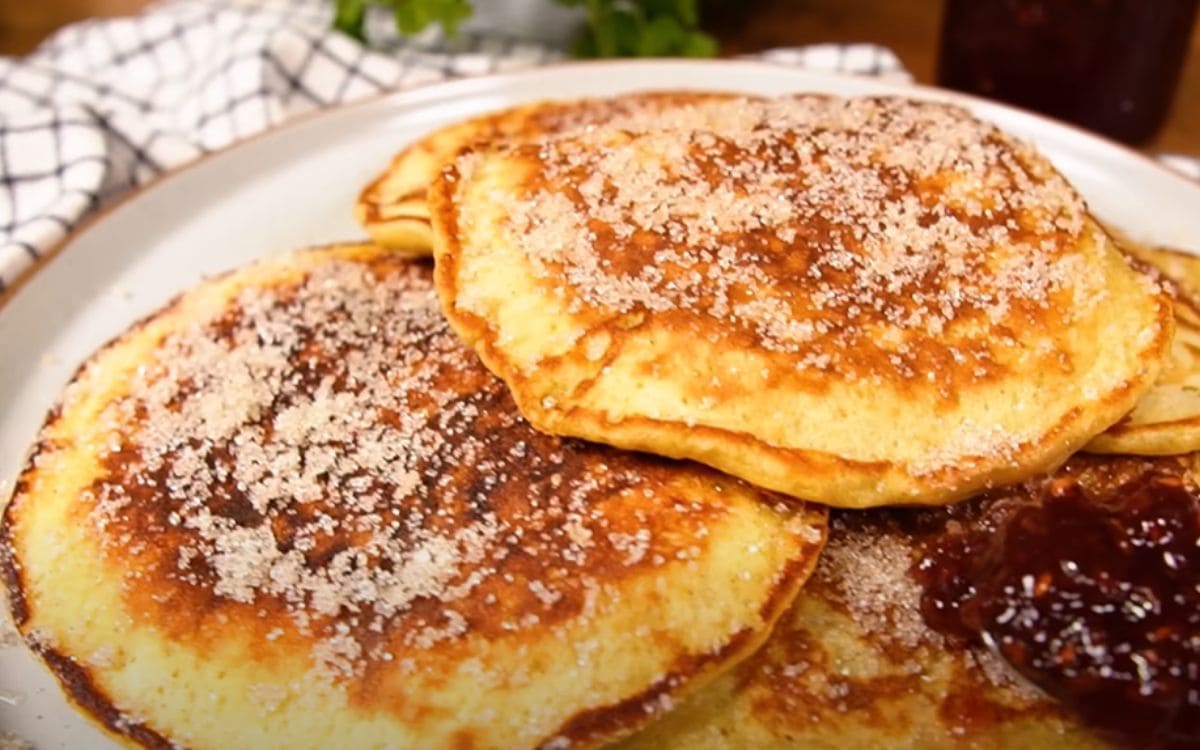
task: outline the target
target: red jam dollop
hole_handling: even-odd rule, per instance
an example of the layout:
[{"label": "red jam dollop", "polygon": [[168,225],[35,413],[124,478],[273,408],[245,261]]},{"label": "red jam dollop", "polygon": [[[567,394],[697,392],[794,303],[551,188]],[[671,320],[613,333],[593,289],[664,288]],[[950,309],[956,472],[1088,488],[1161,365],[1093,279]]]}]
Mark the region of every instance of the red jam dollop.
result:
[{"label": "red jam dollop", "polygon": [[955,640],[982,643],[994,649],[1022,674],[1113,741],[1149,748],[1200,748],[1200,497],[1176,475],[1150,471],[1114,489],[1092,497],[1074,478],[1049,481],[1038,502],[996,502],[975,517],[951,524],[927,545],[913,572],[923,586],[922,613],[930,626]]}]

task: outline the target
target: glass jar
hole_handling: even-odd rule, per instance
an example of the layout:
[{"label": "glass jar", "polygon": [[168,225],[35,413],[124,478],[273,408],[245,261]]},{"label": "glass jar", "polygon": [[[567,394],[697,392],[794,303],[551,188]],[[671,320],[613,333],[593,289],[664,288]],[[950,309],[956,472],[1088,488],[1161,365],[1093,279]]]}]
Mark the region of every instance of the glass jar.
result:
[{"label": "glass jar", "polygon": [[1138,143],[1151,138],[1163,122],[1176,89],[1200,0],[945,0],[937,78],[942,86],[997,99],[1067,120],[1126,142]]}]

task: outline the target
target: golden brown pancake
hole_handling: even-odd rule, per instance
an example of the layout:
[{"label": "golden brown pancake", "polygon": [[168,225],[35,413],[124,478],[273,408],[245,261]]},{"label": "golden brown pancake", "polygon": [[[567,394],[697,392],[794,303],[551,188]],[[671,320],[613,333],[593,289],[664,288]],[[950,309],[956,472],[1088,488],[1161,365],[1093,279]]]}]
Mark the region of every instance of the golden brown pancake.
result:
[{"label": "golden brown pancake", "polygon": [[1146,246],[1120,237],[1122,249],[1141,260],[1154,266],[1179,287],[1180,293],[1193,298],[1200,296],[1200,257],[1195,253],[1170,248]]},{"label": "golden brown pancake", "polygon": [[1200,258],[1192,254],[1168,249],[1143,247],[1122,241],[1122,249],[1153,267],[1169,280],[1175,291],[1174,314],[1176,325],[1170,355],[1154,386],[1144,394],[1129,414],[1090,442],[1085,450],[1098,453],[1123,453],[1147,455],[1176,455],[1200,450]]},{"label": "golden brown pancake", "polygon": [[447,748],[591,747],[634,730],[759,646],[812,568],[824,534],[824,513],[700,467],[539,434],[521,419],[505,389],[452,334],[438,311],[429,268],[370,246],[343,246],[271,259],[203,284],[107,346],[82,367],[44,427],[0,528],[0,564],[19,629],[80,707],[124,742],[155,748]]},{"label": "golden brown pancake", "polygon": [[706,463],[764,487],[838,506],[945,503],[1047,471],[1126,413],[1154,380],[1170,345],[1172,326],[1169,294],[1130,266],[1088,214],[1082,199],[1041,155],[955,106],[902,99],[805,96],[778,100],[731,100],[710,105],[693,122],[634,132],[602,127],[569,138],[466,153],[431,188],[438,291],[451,324],[509,386],[522,413],[537,429]]},{"label": "golden brown pancake", "polygon": [[[761,651],[646,730],[615,746],[621,750],[808,750],[823,748],[1054,748],[1163,747],[1163,736],[1114,735],[1086,721],[1087,711],[1078,713],[1030,683],[996,652],[981,643],[952,638],[928,625],[923,611],[925,592],[915,572],[935,545],[990,514],[1000,515],[1043,502],[1044,494],[1077,483],[1094,502],[1108,502],[1148,476],[1194,480],[1193,458],[1080,457],[1073,458],[1054,478],[1035,480],[950,509],[846,512],[834,516],[827,545],[816,572]],[[1118,725],[1132,710],[1132,700],[1122,699],[1122,708],[1108,708]],[[1117,598],[1136,597],[1137,593],[1116,593]],[[1106,709],[1093,701],[1092,712]],[[1195,578],[1194,562],[1186,574]],[[1200,706],[1189,708],[1194,718]]]},{"label": "golden brown pancake", "polygon": [[569,133],[598,124],[626,120],[725,99],[727,95],[703,92],[643,92],[611,98],[537,102],[486,114],[439,128],[398,153],[385,170],[361,192],[355,206],[355,216],[374,241],[384,247],[415,256],[426,256],[432,253],[432,237],[425,194],[441,168],[461,150],[472,145],[490,142],[525,142]]}]

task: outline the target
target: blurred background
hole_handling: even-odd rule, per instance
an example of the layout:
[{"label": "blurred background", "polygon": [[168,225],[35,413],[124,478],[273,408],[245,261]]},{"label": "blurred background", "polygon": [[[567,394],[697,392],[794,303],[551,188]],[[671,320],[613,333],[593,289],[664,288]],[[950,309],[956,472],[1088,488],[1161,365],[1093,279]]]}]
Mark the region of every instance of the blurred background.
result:
[{"label": "blurred background", "polygon": [[[725,0],[703,0],[703,26],[718,40],[720,56],[757,52],[764,49],[824,42],[872,42],[892,49],[920,83],[933,83],[939,80],[937,64],[943,12],[947,5],[971,8],[975,0]],[[60,26],[85,18],[131,14],[150,4],[148,0],[6,0],[0,4],[0,55],[22,55],[34,49],[38,43]],[[1164,126],[1152,137],[1124,138],[1155,151],[1194,151],[1200,134],[1200,25],[1177,22],[1183,59],[1173,108]],[[1148,8],[1165,7],[1177,0],[1146,0],[1141,5]],[[965,29],[969,40],[988,30],[977,25]],[[477,0],[478,7],[498,0]],[[970,85],[954,84],[970,90]],[[1048,8],[1055,3],[1040,3]]]},{"label": "blurred background", "polygon": [[[738,54],[767,48],[830,41],[862,41],[879,43],[896,51],[919,79],[932,80],[942,0],[743,0],[739,2],[711,4],[722,6],[715,15],[710,9],[704,24],[720,39],[722,54]],[[7,0],[0,4],[0,55],[18,55],[27,53],[59,26],[88,17],[132,14],[150,4],[149,0]],[[495,0],[481,0],[480,4]]]}]

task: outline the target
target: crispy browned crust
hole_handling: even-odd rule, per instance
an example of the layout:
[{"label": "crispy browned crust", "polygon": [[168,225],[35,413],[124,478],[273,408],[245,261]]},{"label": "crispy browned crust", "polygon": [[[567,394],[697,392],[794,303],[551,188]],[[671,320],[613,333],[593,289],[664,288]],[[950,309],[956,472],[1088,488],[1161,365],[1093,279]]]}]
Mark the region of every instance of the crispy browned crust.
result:
[{"label": "crispy browned crust", "polygon": [[[1187,418],[1156,423],[1150,429],[1146,426],[1132,425],[1126,422],[1118,422],[1106,430],[1104,435],[1119,436],[1135,433],[1144,433],[1151,429],[1157,431],[1161,429],[1174,429],[1195,426],[1200,426],[1200,417]],[[1172,451],[1161,455],[1180,455],[1181,451]],[[1089,449],[1093,452],[1105,452],[1094,450],[1095,446],[1089,445]]]},{"label": "crispy browned crust", "polygon": [[[594,747],[631,732],[654,719],[644,706],[649,701],[683,693],[680,686],[698,678],[714,677],[754,651],[769,636],[770,626],[785,612],[816,565],[820,548],[824,545],[828,512],[823,507],[806,505],[802,514],[806,526],[820,533],[816,539],[804,542],[803,553],[783,568],[759,610],[765,626],[757,632],[750,627],[731,635],[727,643],[716,652],[682,657],[659,680],[641,692],[612,705],[591,708],[567,720],[557,734],[571,739],[579,747]],[[66,697],[83,711],[98,727],[124,743],[155,749],[181,746],[149,726],[129,719],[95,678],[87,666],[49,640],[42,640],[29,628],[36,619],[32,601],[26,595],[29,586],[16,555],[13,536],[14,521],[24,503],[8,503],[0,517],[0,584],[5,585],[14,620],[30,647],[58,679]],[[14,488],[13,497],[28,502],[40,459],[62,447],[44,438],[34,447]],[[97,359],[123,339],[179,305],[182,294],[157,311],[141,319],[128,330],[108,342],[77,368],[71,382],[77,381]],[[62,399],[48,413],[43,431],[59,421],[64,413]],[[203,595],[194,603],[211,613],[221,608],[221,603]],[[162,625],[169,631],[177,625],[164,619]],[[242,615],[230,608],[229,615],[237,621]],[[283,622],[272,613],[269,623]],[[362,695],[363,703],[371,704],[370,696]]]},{"label": "crispy browned crust", "polygon": [[[814,450],[778,448],[743,432],[702,425],[685,426],[676,422],[643,416],[627,417],[615,423],[599,412],[577,406],[552,414],[522,385],[530,381],[504,353],[486,320],[457,306],[457,259],[463,254],[453,194],[460,176],[455,168],[449,166],[429,190],[428,200],[438,249],[435,270],[435,284],[447,319],[490,369],[508,384],[524,416],[541,431],[604,442],[618,447],[698,460],[737,476],[746,476],[742,462],[729,457],[751,455],[762,461],[775,463],[793,474],[835,476],[849,468],[862,473],[861,487],[866,492],[882,481],[905,474],[904,466],[889,461],[861,462]],[[940,468],[926,477],[936,488],[915,499],[902,499],[890,504],[939,505],[961,500],[983,490],[1054,470],[1093,437],[1130,410],[1157,376],[1158,367],[1148,367],[1140,378],[1130,378],[1086,407],[1069,410],[1053,427],[1034,440],[1022,442],[1013,452],[1012,460],[992,467],[986,474],[980,474],[971,459]],[[1174,316],[1168,299],[1156,298],[1157,333],[1144,349],[1148,352],[1165,352],[1174,333]],[[863,508],[879,504],[852,491],[838,498],[838,507]],[[593,328],[615,332],[623,326],[615,319]],[[686,442],[688,448],[674,452],[663,447]],[[586,391],[597,379],[583,379],[579,392]],[[788,488],[759,482],[770,489],[788,493]],[[1078,436],[1068,442],[1063,435]]]},{"label": "crispy browned crust", "polygon": [[426,187],[416,188],[390,199],[384,195],[386,183],[408,161],[421,152],[436,152],[443,148],[442,139],[452,139],[456,147],[450,151],[497,140],[524,140],[552,134],[560,130],[575,117],[603,119],[606,112],[618,113],[622,104],[644,102],[683,103],[734,95],[725,93],[676,90],[637,92],[621,99],[544,100],[484,114],[468,120],[441,127],[396,153],[386,168],[361,190],[354,205],[354,217],[375,241],[392,249],[418,256],[428,255],[431,249],[406,237],[397,244],[395,235],[418,231],[423,234],[432,231],[429,217],[421,212],[387,214],[386,207],[425,201]]},{"label": "crispy browned crust", "polygon": [[[1101,454],[1127,454],[1167,456],[1178,455],[1200,449],[1200,414],[1182,418],[1152,422],[1132,422],[1126,417],[1110,426],[1086,445],[1084,451]],[[1144,247],[1119,234],[1114,234],[1114,241],[1133,267],[1144,274],[1157,280],[1172,293],[1176,328],[1188,328],[1195,330],[1200,319],[1200,291],[1188,274],[1188,266],[1195,267],[1199,261],[1196,255],[1176,249]],[[1177,340],[1171,350],[1181,345]]]},{"label": "crispy browned crust", "polygon": [[928,627],[920,611],[920,588],[911,568],[952,529],[967,527],[990,507],[1036,503],[1050,483],[1075,482],[1090,496],[1104,497],[1142,476],[1159,472],[1194,480],[1194,457],[1089,456],[1080,453],[1051,475],[996,490],[958,507],[834,513],[830,538],[817,571],[762,648],[725,676],[649,729],[616,746],[624,750],[688,750],[693,747],[788,750],[803,748],[1086,748],[1113,748],[1113,744],[1062,703],[1029,684],[985,646],[943,637]]},{"label": "crispy browned crust", "polygon": [[[383,214],[384,201],[381,195],[384,184],[396,169],[411,157],[414,152],[429,149],[434,139],[448,131],[475,130],[481,138],[494,137],[500,133],[500,124],[507,120],[521,121],[550,102],[538,102],[482,115],[470,120],[439,129],[415,142],[396,153],[389,162],[388,166],[361,190],[355,204],[356,217],[364,226],[385,220]],[[424,198],[425,190],[414,190],[401,196],[401,200]]]},{"label": "crispy browned crust", "polygon": [[[697,692],[696,683],[708,681],[696,678],[715,677],[730,670],[759,649],[769,638],[777,622],[789,609],[797,594],[816,568],[820,551],[828,536],[828,510],[819,506],[809,506],[806,510],[806,523],[821,530],[820,539],[812,545],[811,553],[788,565],[768,599],[759,610],[766,627],[758,631],[746,628],[737,633],[718,651],[698,657],[681,658],[664,677],[641,693],[617,704],[589,710],[576,715],[560,729],[558,735],[571,741],[571,747],[590,748],[598,747],[618,737],[627,735],[649,724],[654,719],[646,714],[645,706],[673,693],[678,698],[684,698]],[[684,680],[691,680],[691,688],[680,692],[674,687]]]},{"label": "crispy browned crust", "polygon": [[[680,692],[676,686],[684,680],[694,681],[702,677],[714,677],[731,669],[744,658],[755,652],[769,637],[776,622],[787,612],[800,589],[814,571],[828,534],[828,510],[820,506],[807,506],[804,523],[820,530],[820,537],[810,545],[802,559],[794,561],[780,575],[778,584],[759,610],[766,627],[758,631],[747,628],[737,633],[720,650],[698,657],[682,658],[657,682],[643,691],[616,704],[591,709],[577,714],[564,724],[555,735],[570,740],[572,748],[594,748],[635,731],[653,721],[644,706],[672,693],[681,699],[695,692],[695,688]],[[129,721],[115,705],[112,699],[73,658],[54,648],[27,636],[27,643],[57,678],[64,693],[96,726],[125,744],[134,743],[149,750],[179,750],[183,748],[144,724]],[[0,574],[7,589],[15,624],[20,628],[29,619],[30,613],[24,594],[25,587],[19,567],[12,555],[9,520],[7,510],[0,531]],[[17,486],[18,493],[25,482],[24,473]],[[33,460],[31,456],[27,472],[32,470]]]},{"label": "crispy browned crust", "polygon": [[[37,443],[31,448],[10,495],[0,506],[3,511],[0,515],[0,584],[6,588],[10,608],[14,623],[19,629],[30,617],[19,565],[14,556],[14,549],[11,535],[14,506],[13,499],[23,495],[28,491],[30,479],[34,473],[38,456],[53,449],[53,445],[45,437],[39,437]],[[148,321],[177,305],[181,295],[175,295],[159,310],[148,314],[139,319],[125,331],[112,337],[75,368],[67,382],[73,382],[79,379],[89,364],[115,345],[126,335],[145,326]],[[63,408],[63,400],[61,396],[47,411],[42,427],[59,421]]]},{"label": "crispy browned crust", "polygon": [[73,659],[54,649],[34,644],[34,650],[57,678],[66,696],[97,726],[110,736],[128,746],[136,746],[154,750],[176,750],[181,746],[171,741],[143,723],[134,722],[122,716],[110,697],[93,680],[89,672]]},{"label": "crispy browned crust", "polygon": [[[29,618],[28,604],[25,598],[20,566],[15,559],[11,537],[11,522],[10,511],[8,506],[0,517],[0,583],[4,588],[7,595],[7,601],[14,624],[19,628],[25,624]],[[16,483],[14,495],[24,490],[24,478]]]},{"label": "crispy browned crust", "polygon": [[[29,601],[25,595],[27,587],[20,564],[16,559],[12,531],[15,504],[11,501],[4,504],[0,520],[0,584],[5,588],[8,604],[14,623],[30,648],[56,677],[64,694],[95,726],[123,744],[132,746],[129,739],[150,750],[171,750],[177,746],[147,726],[130,721],[122,715],[112,699],[92,678],[89,672],[68,655],[31,636],[25,628],[32,616]],[[140,318],[126,330],[112,337],[76,368],[68,381],[77,381],[90,364],[132,332],[142,328],[151,320],[177,306],[182,294],[173,297],[159,309]],[[25,495],[34,474],[38,457],[53,450],[54,446],[43,437],[33,447],[13,488],[12,499]],[[61,398],[48,410],[44,424],[49,425],[60,420],[64,404]],[[210,278],[220,278],[232,273],[227,270]]]},{"label": "crispy browned crust", "polygon": [[[361,191],[355,205],[355,215],[359,222],[365,226],[379,222],[383,220],[380,201],[377,195],[379,191],[381,184],[388,176],[388,170],[379,175]],[[424,199],[426,191],[413,191],[400,197],[399,201],[406,201]],[[404,152],[393,158],[392,164],[394,165],[402,159]],[[415,219],[420,217],[410,217]]]},{"label": "crispy browned crust", "polygon": [[[9,607],[14,623],[24,636],[26,643],[56,677],[64,694],[92,723],[111,737],[129,746],[131,740],[150,750],[171,750],[175,746],[163,736],[148,727],[125,720],[109,695],[98,686],[87,671],[69,656],[25,632],[25,627],[32,614],[25,592],[27,587],[20,565],[15,558],[12,537],[12,504],[8,503],[0,520],[0,584],[5,588]],[[50,447],[43,441],[36,446],[14,488],[13,498],[27,490],[28,478],[33,472],[36,457]],[[47,422],[57,419],[62,404],[57,404],[50,412]]]}]

